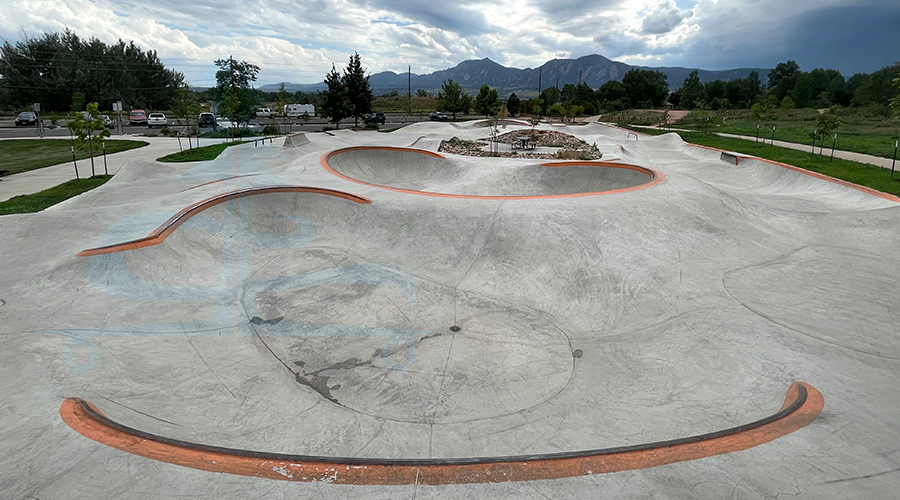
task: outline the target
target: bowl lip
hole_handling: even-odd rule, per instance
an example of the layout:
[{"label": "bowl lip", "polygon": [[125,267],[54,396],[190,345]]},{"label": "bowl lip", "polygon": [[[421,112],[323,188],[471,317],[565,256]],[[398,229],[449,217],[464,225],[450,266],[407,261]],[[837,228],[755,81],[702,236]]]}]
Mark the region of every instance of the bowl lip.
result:
[{"label": "bowl lip", "polygon": [[320,158],[320,164],[325,170],[338,177],[359,184],[402,193],[447,198],[485,200],[522,200],[568,198],[607,195],[631,192],[648,188],[661,184],[665,179],[665,175],[658,170],[631,164],[609,161],[587,161],[581,160],[559,161],[540,163],[543,167],[551,168],[584,166],[622,169],[640,172],[648,176],[648,181],[637,185],[624,188],[603,191],[549,195],[499,196],[455,194],[406,189],[360,180],[341,173],[334,169],[330,164],[330,160],[334,157],[344,153],[356,151],[391,151],[421,154],[435,158],[446,159],[445,155],[431,151],[415,148],[392,146],[378,146],[371,145],[345,147],[326,152]]}]

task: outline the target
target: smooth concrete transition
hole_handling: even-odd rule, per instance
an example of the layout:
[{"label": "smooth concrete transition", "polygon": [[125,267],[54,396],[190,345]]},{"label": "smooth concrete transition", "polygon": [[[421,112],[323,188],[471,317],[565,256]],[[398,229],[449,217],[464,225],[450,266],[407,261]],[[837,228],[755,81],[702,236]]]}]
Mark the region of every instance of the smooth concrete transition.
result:
[{"label": "smooth concrete transition", "polygon": [[641,167],[607,162],[567,162],[541,163],[536,160],[510,160],[494,165],[482,158],[459,156],[449,159],[442,155],[428,151],[405,148],[365,147],[351,147],[331,152],[323,156],[322,165],[345,178],[376,186],[426,194],[482,198],[506,198],[547,197],[598,194],[632,189],[641,186],[649,186],[655,180],[662,181],[661,174]]},{"label": "smooth concrete transition", "polygon": [[292,138],[289,144],[233,146],[213,161],[187,165],[137,161],[125,165],[108,184],[38,213],[0,217],[0,496],[7,498],[537,498],[893,498],[898,485],[900,340],[897,319],[900,272],[900,199],[743,155],[723,162],[722,152],[688,145],[675,136],[641,137],[601,124],[554,128],[598,145],[605,161],[590,164],[468,157],[436,153],[441,140],[484,138],[483,125],[430,122],[387,133],[340,131]]}]

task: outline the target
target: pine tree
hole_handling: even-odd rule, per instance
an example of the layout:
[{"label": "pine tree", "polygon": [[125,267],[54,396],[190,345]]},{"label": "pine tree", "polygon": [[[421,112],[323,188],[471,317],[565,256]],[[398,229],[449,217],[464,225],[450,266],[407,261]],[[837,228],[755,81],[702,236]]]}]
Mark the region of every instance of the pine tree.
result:
[{"label": "pine tree", "polygon": [[369,79],[365,74],[365,70],[361,65],[360,55],[357,53],[350,57],[350,64],[345,68],[342,83],[346,90],[348,102],[348,116],[352,116],[355,120],[355,124],[357,127],[359,118],[372,112],[372,106],[374,99],[374,94],[369,84]]},{"label": "pine tree", "polygon": [[476,112],[487,117],[494,115],[500,110],[500,103],[496,89],[491,89],[488,84],[484,83],[481,87],[479,92],[475,99],[474,106]]},{"label": "pine tree", "polygon": [[321,104],[317,109],[322,116],[327,118],[339,128],[340,121],[350,115],[350,107],[347,89],[341,79],[333,64],[332,70],[326,75],[325,82],[329,88],[323,92]]}]

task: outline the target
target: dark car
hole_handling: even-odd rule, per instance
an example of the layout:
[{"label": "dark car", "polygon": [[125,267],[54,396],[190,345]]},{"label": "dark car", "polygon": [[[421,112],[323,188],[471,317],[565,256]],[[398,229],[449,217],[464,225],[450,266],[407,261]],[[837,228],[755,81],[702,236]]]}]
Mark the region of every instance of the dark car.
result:
[{"label": "dark car", "polygon": [[375,112],[366,117],[364,121],[368,124],[371,123],[376,123],[385,124],[386,120],[385,114],[382,112]]},{"label": "dark car", "polygon": [[198,123],[198,127],[211,127],[216,128],[216,119],[213,113],[200,113]]},{"label": "dark car", "polygon": [[445,114],[440,112],[433,112],[428,116],[430,116],[430,120],[435,121],[448,121],[449,117]]},{"label": "dark car", "polygon": [[35,125],[37,122],[37,116],[35,112],[29,111],[20,112],[15,120],[15,126],[24,126]]}]

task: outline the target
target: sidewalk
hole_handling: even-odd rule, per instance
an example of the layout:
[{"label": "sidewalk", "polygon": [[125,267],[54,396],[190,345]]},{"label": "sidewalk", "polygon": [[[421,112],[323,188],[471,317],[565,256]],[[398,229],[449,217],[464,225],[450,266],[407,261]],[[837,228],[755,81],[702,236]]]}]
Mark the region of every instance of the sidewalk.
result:
[{"label": "sidewalk", "polygon": [[[834,157],[881,167],[890,169],[892,165],[892,159],[848,151],[834,150]],[[808,144],[799,144],[776,140],[773,145],[801,151],[812,152],[812,146]],[[756,138],[752,136],[744,136],[735,134],[723,133],[714,133],[722,137],[736,138],[754,141]],[[822,156],[831,156],[831,149],[826,147],[822,149]],[[820,148],[816,145],[816,153],[818,154]],[[771,141],[766,139],[765,144],[771,144]],[[759,142],[763,142],[762,137]]]},{"label": "sidewalk", "polygon": [[[892,165],[892,158],[887,158],[848,151],[838,150],[834,150],[834,157],[880,167],[890,169]],[[810,144],[802,144],[780,141],[776,139],[773,145],[796,150],[801,151],[811,152],[812,148]],[[753,136],[746,136],[728,133],[714,132],[714,134],[723,137],[742,139],[753,141],[757,139]],[[694,130],[682,129],[676,128],[667,128],[666,131],[677,132],[697,132]],[[822,149],[822,155],[831,157],[831,150],[827,147]],[[771,144],[771,140],[760,137],[759,141],[767,144]],[[633,126],[636,128],[659,128],[656,126]],[[820,148],[816,145],[816,153],[818,154]],[[900,161],[898,161],[897,169],[900,169]]]},{"label": "sidewalk", "polygon": [[[0,178],[0,203],[16,196],[35,193],[58,185],[76,178],[74,162],[66,163],[15,174]],[[154,161],[158,158],[179,151],[178,139],[174,137],[117,136],[114,138],[148,142],[148,146],[112,154],[106,156],[108,172],[114,175],[124,164],[134,161]],[[89,158],[77,162],[79,176],[83,178],[91,176],[91,163]],[[94,158],[96,174],[104,174],[103,155]],[[201,138],[200,145],[204,146],[226,141],[223,139]],[[188,149],[187,140],[182,137],[182,147]],[[0,139],[1,140],[19,140],[18,138]],[[196,146],[196,137],[193,142]]]}]

